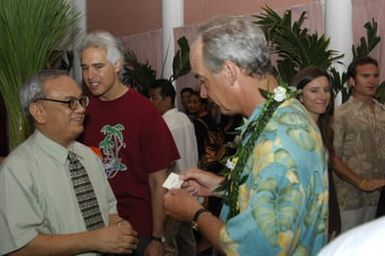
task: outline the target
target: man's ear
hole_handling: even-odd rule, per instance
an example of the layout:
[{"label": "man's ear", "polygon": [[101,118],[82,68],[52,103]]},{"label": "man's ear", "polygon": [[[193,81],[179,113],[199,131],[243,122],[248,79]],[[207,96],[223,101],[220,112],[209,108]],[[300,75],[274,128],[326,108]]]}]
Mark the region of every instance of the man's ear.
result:
[{"label": "man's ear", "polygon": [[350,77],[347,82],[348,82],[348,86],[353,87],[355,87],[355,82],[354,78]]},{"label": "man's ear", "polygon": [[123,66],[123,62],[122,60],[118,60],[114,65],[113,63],[114,71],[118,73],[121,71],[122,64]]},{"label": "man's ear", "polygon": [[29,111],[34,120],[39,124],[41,124],[45,123],[46,119],[46,112],[44,108],[41,104],[35,103],[31,103],[29,107]]},{"label": "man's ear", "polygon": [[228,61],[228,60],[224,62],[223,66],[223,70],[226,80],[230,83],[228,84],[233,85],[237,79],[238,77],[238,72],[240,71],[237,65],[231,61]]}]

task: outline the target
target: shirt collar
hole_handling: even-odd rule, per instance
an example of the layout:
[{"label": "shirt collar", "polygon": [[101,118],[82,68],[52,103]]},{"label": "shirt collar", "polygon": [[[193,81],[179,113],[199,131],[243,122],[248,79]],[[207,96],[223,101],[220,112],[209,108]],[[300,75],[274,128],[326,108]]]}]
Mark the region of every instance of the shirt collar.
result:
[{"label": "shirt collar", "polygon": [[162,116],[165,116],[171,114],[173,112],[179,111],[176,109],[178,108],[173,108],[168,110],[164,113],[163,114]]},{"label": "shirt collar", "polygon": [[[366,102],[361,101],[357,99],[353,96],[351,96],[348,100],[350,103],[358,107],[358,108],[367,107],[370,105]],[[372,100],[374,103],[376,109],[379,108],[382,110],[384,110],[384,106],[374,98],[372,98]]]},{"label": "shirt collar", "polygon": [[66,163],[69,150],[73,151],[76,155],[76,152],[74,152],[74,143],[72,143],[66,148],[46,136],[42,133],[36,129],[35,130],[33,135],[33,140],[36,144],[43,151],[48,155],[49,155],[58,161],[64,164]]}]

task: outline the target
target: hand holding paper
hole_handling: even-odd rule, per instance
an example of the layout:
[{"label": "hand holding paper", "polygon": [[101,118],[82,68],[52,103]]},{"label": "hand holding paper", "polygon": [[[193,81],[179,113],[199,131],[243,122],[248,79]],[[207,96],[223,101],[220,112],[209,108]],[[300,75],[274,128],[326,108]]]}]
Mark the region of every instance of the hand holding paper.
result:
[{"label": "hand holding paper", "polygon": [[179,178],[181,176],[175,173],[170,173],[166,180],[165,181],[162,186],[167,189],[177,189],[181,188],[181,186],[183,182],[184,181]]}]

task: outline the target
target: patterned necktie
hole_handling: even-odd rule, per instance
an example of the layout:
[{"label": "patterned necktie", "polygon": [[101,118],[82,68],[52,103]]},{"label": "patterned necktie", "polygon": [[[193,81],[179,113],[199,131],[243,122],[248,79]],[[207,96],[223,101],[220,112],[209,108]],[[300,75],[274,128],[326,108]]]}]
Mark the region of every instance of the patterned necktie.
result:
[{"label": "patterned necktie", "polygon": [[69,151],[68,156],[69,164],[69,168],[74,189],[79,205],[81,212],[87,228],[87,230],[91,230],[103,227],[105,226],[98,203],[97,199],[88,175],[84,167],[73,152]]}]

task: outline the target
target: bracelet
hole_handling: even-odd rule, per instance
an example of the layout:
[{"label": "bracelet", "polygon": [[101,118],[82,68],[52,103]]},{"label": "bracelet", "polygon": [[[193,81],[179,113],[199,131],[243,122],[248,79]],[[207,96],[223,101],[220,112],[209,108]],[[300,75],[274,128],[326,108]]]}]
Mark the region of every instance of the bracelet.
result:
[{"label": "bracelet", "polygon": [[360,188],[366,183],[366,179],[362,179],[358,185],[359,189]]},{"label": "bracelet", "polygon": [[198,210],[197,210],[194,215],[192,221],[192,227],[194,230],[198,230],[198,223],[197,223],[200,217],[203,213],[207,213],[212,214],[207,209],[203,208],[202,208]]}]

